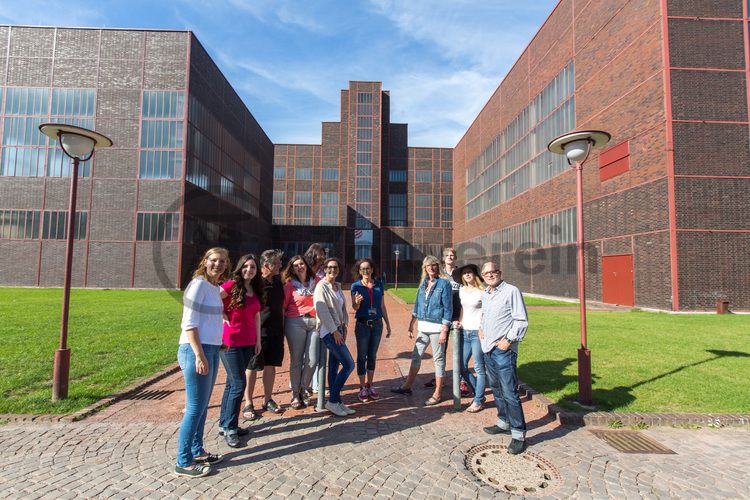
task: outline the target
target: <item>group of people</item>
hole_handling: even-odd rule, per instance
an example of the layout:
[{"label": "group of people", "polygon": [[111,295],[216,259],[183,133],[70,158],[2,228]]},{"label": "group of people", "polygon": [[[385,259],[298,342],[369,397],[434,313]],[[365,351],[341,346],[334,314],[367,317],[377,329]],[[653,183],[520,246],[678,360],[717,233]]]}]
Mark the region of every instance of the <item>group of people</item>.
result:
[{"label": "group of people", "polygon": [[[349,319],[343,287],[338,279],[344,269],[337,258],[327,258],[325,250],[320,244],[313,244],[304,255],[293,255],[282,272],[282,251],[266,250],[258,257],[252,254],[242,255],[231,272],[228,250],[217,247],[206,250],[185,291],[178,360],[185,380],[186,404],[179,432],[176,473],[183,476],[200,477],[211,473],[213,465],[222,460],[223,456],[205,452],[203,437],[206,415],[220,360],[226,372],[226,382],[221,405],[219,432],[230,447],[242,447],[241,437],[249,432],[239,426],[239,414],[253,420],[260,410],[281,413],[283,408],[272,398],[276,367],[282,366],[284,354],[284,338],[288,344],[290,364],[291,409],[302,409],[311,404],[314,376],[319,363],[321,341],[328,351],[327,376],[330,394],[324,407],[333,414],[342,417],[356,413],[341,400],[341,391],[355,367],[354,360],[346,345]],[[386,338],[392,334],[384,299],[385,287],[375,276],[375,266],[371,258],[357,260],[352,272],[351,301],[355,313],[356,367],[360,382],[359,401],[377,400],[380,396],[373,384],[378,349],[385,325]],[[259,371],[262,375],[264,402],[259,411],[255,409],[253,395]]]},{"label": "group of people", "polygon": [[[178,360],[185,380],[186,407],[179,431],[176,474],[195,478],[207,475],[223,457],[206,451],[202,442],[208,406],[220,359],[227,373],[218,430],[230,447],[242,447],[241,437],[249,432],[239,426],[239,415],[252,420],[263,410],[278,414],[284,410],[272,397],[276,368],[282,365],[286,338],[290,357],[291,409],[302,409],[312,404],[322,341],[328,353],[327,378],[330,394],[324,408],[341,418],[356,413],[341,400],[341,391],[356,366],[346,344],[350,320],[341,282],[342,264],[338,259],[327,257],[324,247],[314,243],[305,254],[291,257],[282,272],[282,251],[266,250],[260,256],[242,255],[231,273],[227,249],[211,248],[204,254],[185,291]],[[525,334],[528,323],[522,296],[517,288],[503,281],[497,263],[487,262],[480,269],[472,263],[457,267],[455,249],[444,250],[443,268],[436,256],[424,257],[421,278],[408,331],[411,339],[417,326],[410,370],[404,384],[391,388],[391,393],[410,394],[427,347],[431,346],[435,366],[434,393],[423,403],[429,407],[441,403],[448,333],[451,329],[462,338],[462,383],[474,393],[467,412],[481,411],[488,380],[494,396],[498,417],[497,424],[483,429],[490,434],[511,433],[509,453],[518,454],[524,451],[526,426],[517,388],[516,365],[518,344]],[[384,298],[385,286],[376,276],[373,260],[363,257],[352,268],[351,302],[355,318],[356,365],[360,388],[357,396],[360,401],[377,400],[380,396],[373,383],[377,354],[384,328],[386,337],[392,335]],[[262,373],[264,401],[259,411],[253,405],[253,395],[258,372]],[[473,372],[468,366],[473,357]]]}]

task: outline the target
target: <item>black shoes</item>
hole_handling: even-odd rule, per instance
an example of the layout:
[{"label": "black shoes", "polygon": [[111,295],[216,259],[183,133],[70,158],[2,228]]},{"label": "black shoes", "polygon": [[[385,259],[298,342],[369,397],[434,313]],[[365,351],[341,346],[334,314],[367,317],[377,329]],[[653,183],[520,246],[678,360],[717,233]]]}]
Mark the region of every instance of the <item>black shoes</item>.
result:
[{"label": "black shoes", "polygon": [[[243,428],[239,427],[238,429],[237,427],[236,434],[239,436],[245,436],[249,434],[250,430],[247,428]],[[225,430],[220,428],[219,433],[220,437],[225,435]]]},{"label": "black shoes", "polygon": [[523,453],[527,449],[527,444],[525,440],[512,439],[507,449],[507,453],[515,455]]},{"label": "black shoes", "polygon": [[238,448],[241,447],[241,443],[239,439],[238,433],[231,432],[233,433],[227,433],[225,434],[225,438],[226,444],[230,447],[234,448]]},{"label": "black shoes", "polygon": [[503,429],[496,425],[491,425],[493,426],[484,427],[483,430],[486,433],[492,435],[504,434],[508,434],[510,433],[510,429]]}]

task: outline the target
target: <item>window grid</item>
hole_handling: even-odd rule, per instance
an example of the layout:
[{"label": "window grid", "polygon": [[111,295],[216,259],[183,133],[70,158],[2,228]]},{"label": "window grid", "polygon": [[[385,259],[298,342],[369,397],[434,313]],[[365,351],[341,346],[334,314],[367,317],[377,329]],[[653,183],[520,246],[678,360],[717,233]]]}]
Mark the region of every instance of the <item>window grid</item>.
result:
[{"label": "window grid", "polygon": [[137,212],[136,241],[176,241],[178,238],[179,222],[179,213],[165,213]]},{"label": "window grid", "polygon": [[139,178],[144,179],[178,179],[182,176],[183,153],[183,129],[184,93],[177,91],[144,91],[141,119],[141,128]]},{"label": "window grid", "polygon": [[368,229],[372,227],[372,220],[374,209],[374,200],[378,198],[372,187],[373,142],[374,136],[373,121],[373,105],[374,97],[372,92],[358,92],[356,96],[357,103],[356,142],[355,184],[357,188],[354,193],[355,227],[362,229]]},{"label": "window grid", "polygon": [[485,149],[482,154],[469,165],[466,172],[466,220],[470,219],[490,209],[567,170],[567,164],[561,155],[554,155],[546,151],[546,146],[555,136],[575,128],[574,81],[573,62],[571,61]]},{"label": "window grid", "polygon": [[[41,239],[62,240],[67,239],[67,227],[68,211],[44,211],[43,215],[42,232]],[[88,212],[77,211],[75,214],[74,229],[74,239],[79,240],[86,239]]]},{"label": "window grid", "polygon": [[339,206],[339,192],[322,192],[320,195],[320,223],[324,226],[335,226],[339,224],[338,210]]},{"label": "window grid", "polygon": [[0,210],[0,239],[37,239],[39,235],[40,212],[33,210]]}]

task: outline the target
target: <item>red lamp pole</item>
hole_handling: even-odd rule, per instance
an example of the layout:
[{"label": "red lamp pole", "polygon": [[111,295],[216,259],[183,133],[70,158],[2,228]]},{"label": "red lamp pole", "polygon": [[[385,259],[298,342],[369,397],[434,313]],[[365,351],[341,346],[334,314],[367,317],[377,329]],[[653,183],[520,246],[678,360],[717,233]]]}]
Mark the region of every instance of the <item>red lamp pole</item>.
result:
[{"label": "red lamp pole", "polygon": [[587,345],[586,309],[585,278],[584,239],[583,196],[582,162],[576,161],[574,167],[576,174],[577,206],[577,273],[580,316],[580,334],[581,346],[578,351],[578,368],[579,402],[584,405],[592,405],[591,353]]},{"label": "red lamp pole", "polygon": [[59,348],[55,351],[54,358],[52,393],[52,399],[55,401],[67,398],[69,377],[70,359],[71,352],[67,345],[69,310],[74,238],[75,222],[75,212],[77,192],[79,159],[73,157],[73,168],[71,179],[67,228],[67,235],[63,292],[62,315]]}]

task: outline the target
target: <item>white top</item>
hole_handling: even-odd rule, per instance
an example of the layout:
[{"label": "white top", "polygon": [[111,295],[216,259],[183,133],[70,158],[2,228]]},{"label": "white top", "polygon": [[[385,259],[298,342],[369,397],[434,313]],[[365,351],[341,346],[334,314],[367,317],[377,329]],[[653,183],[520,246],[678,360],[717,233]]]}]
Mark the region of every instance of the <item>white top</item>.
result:
[{"label": "white top", "polygon": [[[343,307],[345,299],[340,288],[339,290],[335,292],[335,298],[337,302],[337,306],[339,310]],[[319,333],[321,339],[331,333],[322,321],[320,327],[320,331]]]},{"label": "white top", "polygon": [[439,333],[442,329],[442,324],[438,323],[428,322],[429,321],[418,320],[417,324],[417,328],[418,332],[429,333]]},{"label": "white top", "polygon": [[459,290],[459,295],[462,308],[462,316],[461,325],[464,330],[477,330],[480,328],[482,316],[482,296],[484,291],[475,287],[462,286]]},{"label": "white top", "polygon": [[182,332],[178,343],[183,344],[190,343],[185,330],[192,329],[197,329],[199,339],[201,344],[216,345],[222,345],[223,323],[223,304],[220,294],[220,288],[201,278],[195,278],[188,285],[183,296],[183,313],[181,325]]}]

